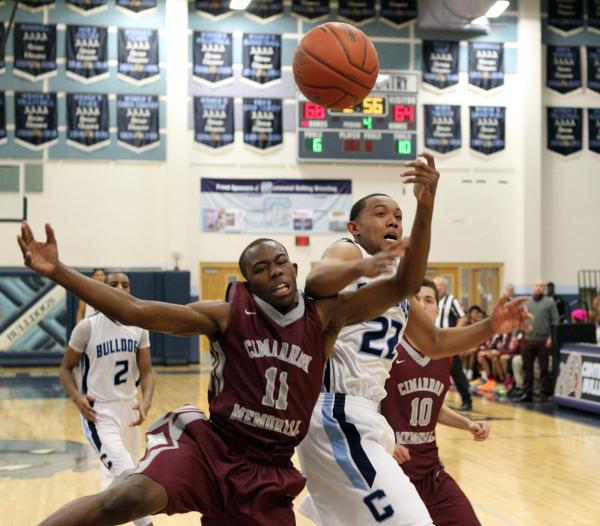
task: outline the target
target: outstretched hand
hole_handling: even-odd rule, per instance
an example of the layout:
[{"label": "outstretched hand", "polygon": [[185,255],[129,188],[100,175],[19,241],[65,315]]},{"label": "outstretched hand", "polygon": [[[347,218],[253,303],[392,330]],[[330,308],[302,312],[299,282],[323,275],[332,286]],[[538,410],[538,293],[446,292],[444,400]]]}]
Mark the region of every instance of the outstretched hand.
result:
[{"label": "outstretched hand", "polygon": [[489,423],[485,421],[473,421],[469,423],[469,431],[473,436],[474,441],[485,441],[489,437],[490,429]]},{"label": "outstretched hand", "polygon": [[36,241],[30,227],[26,221],[21,223],[21,233],[17,237],[18,243],[23,255],[25,265],[44,276],[50,276],[55,272],[58,265],[58,251],[57,244],[53,229],[48,222],[45,226],[46,240],[44,243]]},{"label": "outstretched hand", "polygon": [[402,464],[407,461],[411,459],[410,453],[408,449],[403,445],[399,444],[395,444],[395,445],[392,457],[399,463],[397,464]]},{"label": "outstretched hand", "polygon": [[436,169],[434,157],[428,153],[421,153],[418,157],[425,157],[426,163],[419,159],[405,163],[411,169],[401,174],[404,184],[414,184],[414,194],[417,199],[418,203],[428,206],[433,206],[438,182],[440,175]]},{"label": "outstretched hand", "polygon": [[493,311],[491,316],[491,320],[495,334],[499,334],[508,333],[518,329],[528,332],[532,330],[532,326],[527,321],[532,320],[533,316],[523,304],[530,299],[527,297],[519,297],[509,302],[507,296],[502,296]]},{"label": "outstretched hand", "polygon": [[395,241],[383,250],[368,258],[363,258],[358,261],[359,269],[362,276],[373,278],[390,271],[396,258],[403,256],[410,244],[410,238],[403,238],[403,240]]}]

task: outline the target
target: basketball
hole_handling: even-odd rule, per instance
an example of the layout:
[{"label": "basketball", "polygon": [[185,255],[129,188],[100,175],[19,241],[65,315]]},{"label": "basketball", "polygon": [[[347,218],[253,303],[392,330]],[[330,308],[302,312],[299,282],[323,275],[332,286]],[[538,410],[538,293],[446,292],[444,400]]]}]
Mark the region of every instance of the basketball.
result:
[{"label": "basketball", "polygon": [[371,91],[376,81],[379,70],[379,64],[377,52],[371,40],[360,30],[348,24],[330,22],[315,27],[302,38],[295,52],[293,63],[294,78],[299,89],[310,101],[328,108],[340,109],[351,107],[364,99]]}]

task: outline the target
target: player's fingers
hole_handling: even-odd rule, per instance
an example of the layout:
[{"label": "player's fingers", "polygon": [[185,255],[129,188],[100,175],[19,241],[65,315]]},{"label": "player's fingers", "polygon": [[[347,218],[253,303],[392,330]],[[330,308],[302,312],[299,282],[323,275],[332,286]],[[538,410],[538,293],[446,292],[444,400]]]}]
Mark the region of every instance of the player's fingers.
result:
[{"label": "player's fingers", "polygon": [[519,307],[524,303],[530,300],[531,298],[528,296],[520,296],[511,301],[511,304],[515,305]]},{"label": "player's fingers", "polygon": [[46,242],[49,243],[56,243],[56,240],[54,231],[49,223],[46,223],[45,226],[46,238]]},{"label": "player's fingers", "polygon": [[418,154],[419,157],[423,157],[426,159],[427,163],[430,167],[435,168],[435,158],[430,153],[424,152],[422,152]]},{"label": "player's fingers", "polygon": [[21,250],[23,254],[24,256],[27,250],[27,245],[23,239],[19,234],[17,237],[17,241]]}]

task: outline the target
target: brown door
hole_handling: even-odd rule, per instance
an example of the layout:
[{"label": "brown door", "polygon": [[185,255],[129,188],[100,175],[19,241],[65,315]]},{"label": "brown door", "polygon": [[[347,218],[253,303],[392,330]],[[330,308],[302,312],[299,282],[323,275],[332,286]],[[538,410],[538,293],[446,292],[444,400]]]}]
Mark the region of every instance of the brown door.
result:
[{"label": "brown door", "polygon": [[[231,282],[235,282],[236,280],[243,281],[244,279],[239,270],[238,263],[200,263],[200,300],[224,300],[227,286]],[[205,352],[209,352],[209,342],[207,337],[201,336],[201,351]]]},{"label": "brown door", "polygon": [[460,278],[460,269],[459,265],[440,265],[432,264],[427,268],[426,277],[432,280],[437,277],[444,277],[448,282],[448,292],[452,294],[456,297],[460,298],[461,285]]}]

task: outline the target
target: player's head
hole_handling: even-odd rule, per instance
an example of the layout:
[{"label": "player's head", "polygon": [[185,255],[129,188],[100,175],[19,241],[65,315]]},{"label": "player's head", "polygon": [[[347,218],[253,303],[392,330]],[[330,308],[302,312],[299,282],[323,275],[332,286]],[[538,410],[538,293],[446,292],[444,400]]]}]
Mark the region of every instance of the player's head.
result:
[{"label": "player's head", "polygon": [[473,305],[468,309],[467,316],[470,323],[475,323],[484,319],[485,319],[486,315],[485,311],[483,311],[479,305]]},{"label": "player's head", "polygon": [[97,281],[106,282],[106,274],[104,269],[102,268],[94,268],[92,272],[91,277]]},{"label": "player's head", "polygon": [[129,294],[131,293],[130,287],[130,283],[128,275],[122,272],[114,271],[116,272],[109,272],[107,276],[106,283],[110,286],[118,289]]},{"label": "player's head", "polygon": [[286,248],[280,243],[272,239],[262,238],[251,242],[243,251],[239,259],[239,267],[242,274],[249,284],[251,291],[280,311],[285,313],[295,306],[297,298],[297,287],[296,283],[297,267],[296,263],[291,263]]},{"label": "player's head", "polygon": [[436,286],[434,282],[428,279],[424,279],[421,285],[421,287],[415,298],[424,308],[434,323],[439,313],[438,301],[439,303],[439,294]]},{"label": "player's head", "polygon": [[438,276],[433,280],[437,288],[440,297],[442,297],[446,295],[448,287],[448,281],[445,277]]},{"label": "player's head", "polygon": [[402,213],[397,202],[386,194],[374,193],[361,198],[352,206],[347,226],[349,231],[357,242],[370,254],[374,254],[382,250],[389,244],[402,239]]}]

